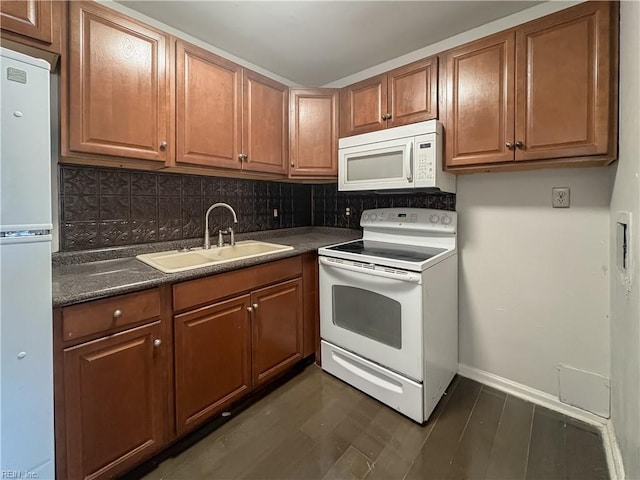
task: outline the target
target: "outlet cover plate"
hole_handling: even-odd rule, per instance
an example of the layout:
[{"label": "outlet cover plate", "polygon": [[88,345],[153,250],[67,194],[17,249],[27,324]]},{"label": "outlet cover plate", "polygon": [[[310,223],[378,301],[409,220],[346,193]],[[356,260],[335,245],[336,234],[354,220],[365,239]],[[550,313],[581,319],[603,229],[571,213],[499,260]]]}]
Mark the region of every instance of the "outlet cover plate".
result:
[{"label": "outlet cover plate", "polygon": [[554,187],[552,190],[552,206],[555,208],[570,208],[570,189],[567,187]]}]

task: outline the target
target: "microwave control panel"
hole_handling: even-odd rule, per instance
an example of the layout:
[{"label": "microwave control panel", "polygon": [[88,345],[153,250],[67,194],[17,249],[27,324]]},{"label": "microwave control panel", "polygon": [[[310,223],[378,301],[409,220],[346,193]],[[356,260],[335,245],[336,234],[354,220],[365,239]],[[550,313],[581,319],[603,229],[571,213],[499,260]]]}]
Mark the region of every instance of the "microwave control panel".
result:
[{"label": "microwave control panel", "polygon": [[427,134],[415,138],[414,146],[415,170],[414,174],[417,187],[423,185],[428,186],[432,186],[435,180],[436,170],[438,168],[437,161],[437,151],[436,134]]}]

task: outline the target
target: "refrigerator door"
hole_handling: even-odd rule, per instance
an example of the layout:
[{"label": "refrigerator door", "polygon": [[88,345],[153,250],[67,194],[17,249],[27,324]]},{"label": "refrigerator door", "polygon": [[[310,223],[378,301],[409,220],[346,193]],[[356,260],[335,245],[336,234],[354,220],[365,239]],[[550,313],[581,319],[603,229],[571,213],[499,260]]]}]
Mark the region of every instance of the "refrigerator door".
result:
[{"label": "refrigerator door", "polygon": [[51,230],[50,157],[51,140],[50,131],[49,64],[43,60],[31,58],[3,48],[0,53],[1,64],[0,105],[1,116],[0,167],[0,232],[14,231]]},{"label": "refrigerator door", "polygon": [[54,479],[53,392],[50,235],[38,237],[14,239],[0,237],[0,460],[1,472],[21,472],[22,476],[13,478],[31,478]]}]

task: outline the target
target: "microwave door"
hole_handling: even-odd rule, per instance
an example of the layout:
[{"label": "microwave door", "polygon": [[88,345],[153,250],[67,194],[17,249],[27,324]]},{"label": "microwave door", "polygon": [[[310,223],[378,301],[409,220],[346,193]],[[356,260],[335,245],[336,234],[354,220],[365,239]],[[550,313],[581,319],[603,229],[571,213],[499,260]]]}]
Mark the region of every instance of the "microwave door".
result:
[{"label": "microwave door", "polygon": [[339,156],[339,190],[377,190],[407,188],[413,186],[413,139],[405,139],[386,141],[340,149]]}]

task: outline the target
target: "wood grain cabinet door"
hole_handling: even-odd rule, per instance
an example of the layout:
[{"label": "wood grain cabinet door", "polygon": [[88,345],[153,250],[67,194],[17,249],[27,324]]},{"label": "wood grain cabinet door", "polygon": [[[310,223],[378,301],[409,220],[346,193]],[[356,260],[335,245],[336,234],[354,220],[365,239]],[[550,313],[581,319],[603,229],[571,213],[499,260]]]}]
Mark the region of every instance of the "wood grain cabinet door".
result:
[{"label": "wood grain cabinet door", "polygon": [[52,0],[21,0],[19,1],[4,1],[0,2],[0,23],[2,30],[25,36],[37,41],[50,45],[53,41],[52,14]]},{"label": "wood grain cabinet door", "polygon": [[388,86],[387,127],[393,127],[437,118],[438,98],[437,94],[438,80],[438,57],[430,57],[396,69],[388,73]]},{"label": "wood grain cabinet door", "polygon": [[234,63],[200,48],[178,40],[176,46],[176,162],[236,169],[240,169],[242,164],[238,157],[241,147],[242,93],[242,68]]},{"label": "wood grain cabinet door", "polygon": [[174,139],[170,138],[172,108],[170,104],[170,92],[169,39],[167,35],[94,3],[88,2],[70,2],[69,89],[69,150],[76,152],[106,155],[164,162],[172,156]]},{"label": "wood grain cabinet door", "polygon": [[165,367],[165,351],[168,345],[156,343],[161,337],[160,322],[147,325],[63,350],[67,472],[68,479],[86,479],[111,478],[125,471],[163,446],[164,418],[166,392]]},{"label": "wood grain cabinet door", "polygon": [[387,100],[387,74],[383,74],[370,78],[342,88],[340,92],[340,137],[344,137],[378,130],[386,128]]},{"label": "wood grain cabinet door", "polygon": [[338,130],[338,89],[290,89],[290,164],[289,173],[290,177],[301,176],[337,176]]},{"label": "wood grain cabinet door", "polygon": [[514,49],[515,35],[512,31],[488,37],[449,51],[446,55],[446,165],[451,166],[514,161]]},{"label": "wood grain cabinet door", "polygon": [[520,142],[516,151],[515,160],[531,160],[603,154],[607,153],[610,110],[610,80],[611,76],[610,41],[610,14],[613,2],[587,2],[562,12],[534,21],[516,29],[516,141]]},{"label": "wood grain cabinet door", "polygon": [[245,295],[240,297],[198,309],[175,317],[175,366],[177,431],[178,436],[202,423],[251,390],[251,335],[249,318],[250,296]]},{"label": "wood grain cabinet door", "polygon": [[288,152],[288,87],[255,72],[244,69],[243,80],[243,154],[247,156],[243,168],[250,171],[287,174]]},{"label": "wood grain cabinet door", "polygon": [[253,339],[252,350],[253,384],[254,388],[263,384],[282,373],[302,358],[303,344],[303,335],[302,280],[300,278],[281,283],[252,292],[251,297],[252,309],[252,323]]}]

